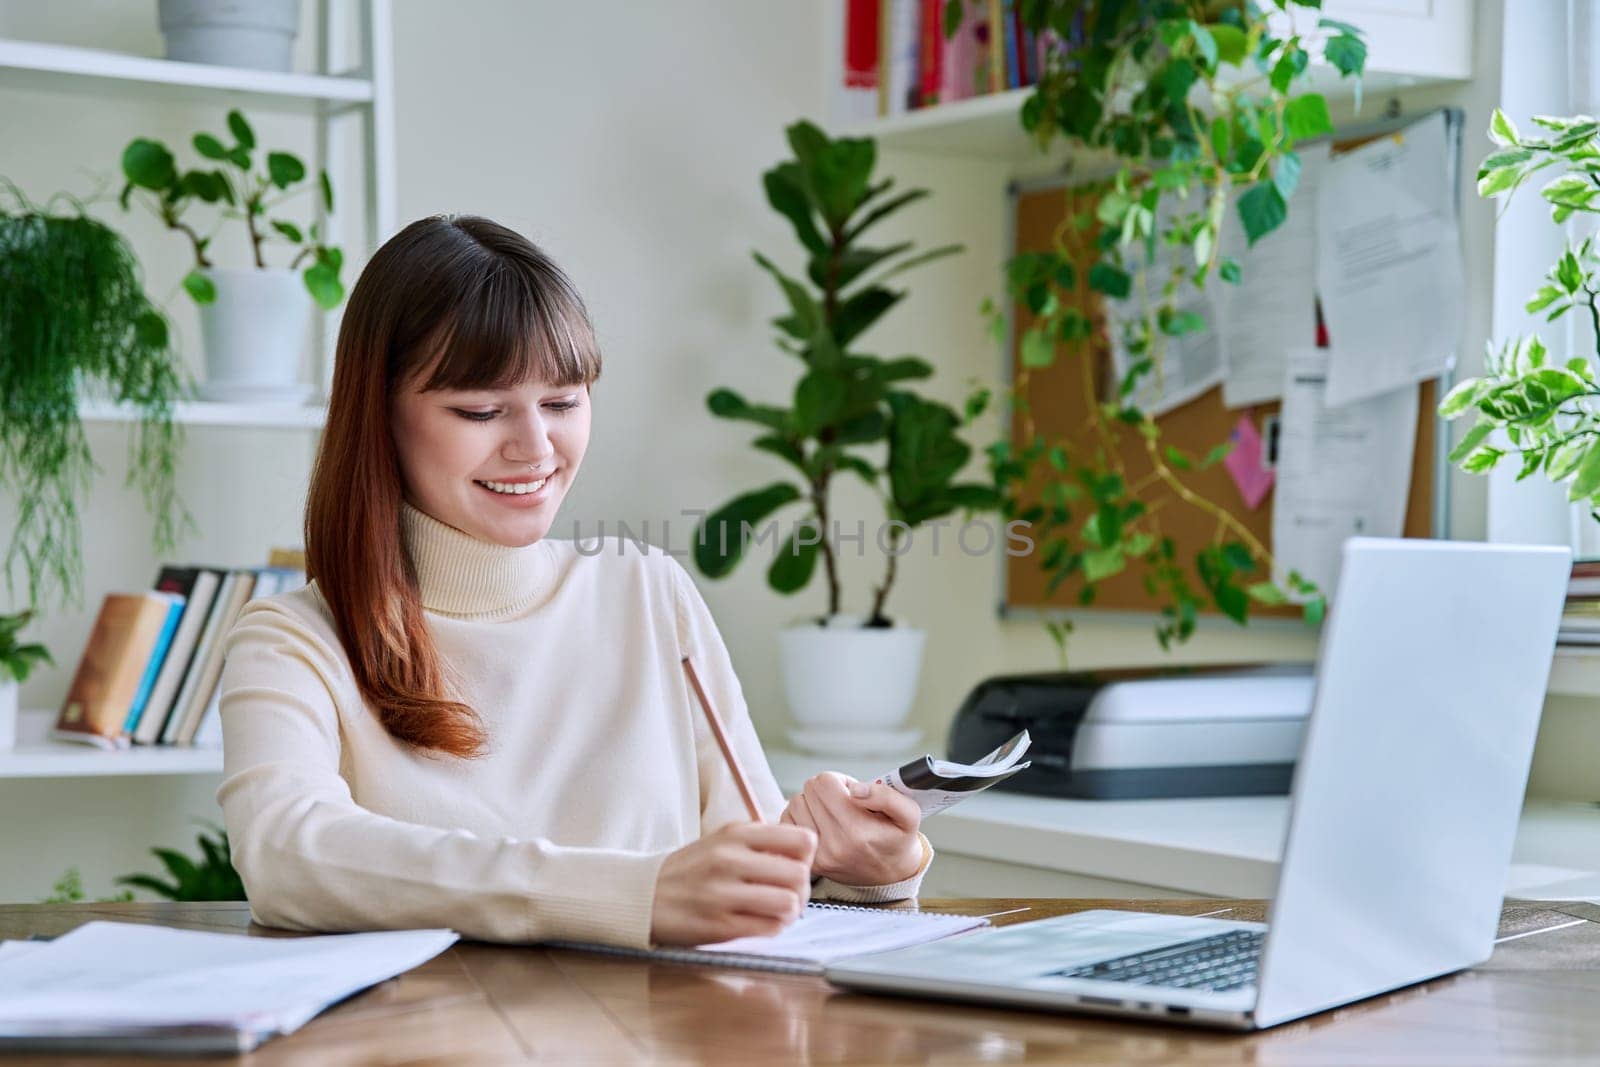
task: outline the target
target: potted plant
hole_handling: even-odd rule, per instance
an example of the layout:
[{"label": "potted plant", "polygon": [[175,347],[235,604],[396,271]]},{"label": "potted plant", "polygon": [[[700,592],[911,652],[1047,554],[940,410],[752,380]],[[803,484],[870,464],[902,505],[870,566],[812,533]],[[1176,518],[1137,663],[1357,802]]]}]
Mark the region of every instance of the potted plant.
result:
[{"label": "potted plant", "polygon": [[39,644],[22,644],[18,639],[18,632],[31,621],[34,613],[29,609],[18,613],[0,616],[0,752],[10,751],[16,742],[19,704],[19,687],[40,663],[53,664],[53,660],[45,647]]},{"label": "potted plant", "polygon": [[[820,559],[827,588],[826,614],[791,625],[779,635],[785,691],[803,746],[837,752],[903,748],[912,738],[898,728],[910,710],[920,669],[925,634],[886,613],[898,561],[919,526],[962,509],[981,511],[998,504],[991,485],[955,481],[972,453],[960,433],[985,407],[987,391],[972,394],[961,413],[917,394],[907,384],[931,376],[932,366],[912,354],[885,360],[859,348],[862,336],[907,294],[885,284],[900,272],[961,250],[952,244],[917,255],[909,240],[875,247],[864,243],[869,230],[928,193],[921,188],[895,193],[893,178],[873,181],[877,146],[869,139],[831,139],[812,123],[799,122],[786,129],[793,156],[762,176],[768,203],[789,221],[806,257],[804,277],[794,277],[758,251],[753,258],[782,291],[789,312],[774,320],[778,346],[793,362],[797,378],[787,404],[752,403],[729,388],[716,389],[706,399],[712,415],[761,428],[751,445],[789,466],[789,476],[731,499],[704,518],[695,538],[694,560],[707,577],[722,578],[777,527],[770,518],[786,509],[796,516],[766,572],[770,587],[789,596],[810,584]],[[882,499],[886,520],[870,537],[885,557],[883,576],[863,614],[845,614],[838,568],[839,537],[830,501],[835,478],[846,473],[862,480]]]},{"label": "potted plant", "polygon": [[158,0],[159,24],[166,42],[166,58],[172,60],[287,72],[291,70],[293,44],[299,28],[300,0],[250,0],[249,4],[234,0]]},{"label": "potted plant", "polygon": [[[59,591],[64,600],[81,601],[82,567],[79,501],[97,469],[78,412],[85,393],[132,405],[138,414],[126,484],[139,486],[153,519],[156,550],[168,551],[192,520],[177,495],[174,474],[183,434],[172,418],[174,405],[191,391],[189,380],[171,349],[167,321],[145,296],[134,254],[120,235],[85,213],[85,204],[61,196],[42,206],[31,203],[17,187],[0,179],[0,354],[0,483],[16,493],[18,519],[5,558],[7,586],[13,589],[13,568],[20,562],[27,576],[27,600],[35,609]],[[56,199],[65,199],[72,207],[57,212]]]},{"label": "potted plant", "polygon": [[[343,298],[341,250],[322,241],[317,222],[305,226],[277,214],[282,203],[311,188],[305,163],[289,152],[267,151],[258,170],[254,129],[237,109],[226,115],[231,144],[209,133],[197,133],[192,140],[197,153],[218,166],[180,170],[172,152],[161,142],[138,137],[122,152],[121,167],[126,180],[120,199],[125,211],[135,199],[149,208],[168,228],[185,235],[196,261],[182,285],[200,306],[207,372],[200,394],[213,401],[301,403],[314,388],[300,379],[312,309],[306,295],[324,310],[335,308]],[[240,221],[248,235],[254,265],[245,268],[221,267],[210,259],[210,245],[223,221]],[[217,209],[210,229],[203,233],[188,216],[202,203]],[[325,211],[333,210],[333,194],[328,175],[321,171],[315,185]],[[285,245],[291,254],[285,267],[268,266],[266,249]]]},{"label": "potted plant", "polygon": [[[1250,263],[1229,258],[1221,231],[1232,214],[1250,245],[1283,223],[1298,181],[1297,142],[1334,132],[1325,99],[1305,88],[1308,68],[1318,56],[1345,77],[1360,78],[1367,51],[1358,28],[1320,15],[1320,0],[1278,0],[1271,6],[1225,0],[1180,5],[1163,0],[1022,0],[1018,10],[1025,27],[1045,43],[1042,70],[1018,117],[1042,148],[1059,138],[1076,157],[1112,161],[1093,209],[1074,213],[1051,251],[1019,254],[1006,265],[1007,302],[1026,313],[1017,324],[1021,367],[1008,398],[1020,415],[1021,440],[1000,439],[987,449],[1004,516],[1028,522],[1051,593],[1070,582],[1081,604],[1093,602],[1097,582],[1131,569],[1141,574],[1147,591],[1165,600],[1155,633],[1164,648],[1191,636],[1204,603],[1243,625],[1253,603],[1299,603],[1308,622],[1320,620],[1325,604],[1317,586],[1290,570],[1284,588],[1272,581],[1273,555],[1228,509],[1186,483],[1190,472],[1223,459],[1230,446],[1222,441],[1205,456],[1190,456],[1162,441],[1162,425],[1135,401],[1140,381],[1160,374],[1168,339],[1208,327],[1203,318],[1179,304],[1184,287],[1238,282]],[[1083,448],[1036,431],[1028,408],[1031,373],[1073,359],[1081,369],[1099,447]],[[1121,344],[1131,357],[1125,377],[1109,382],[1099,363],[1101,324],[1081,310],[1089,293],[1103,301],[1123,301]],[[1199,509],[1215,522],[1216,536],[1188,559],[1163,529],[1164,507]],[[1124,469],[1116,448],[1127,434],[1143,446],[1151,471],[1139,477]],[[983,307],[996,338],[1009,336],[1006,311],[988,300]],[[970,0],[946,0],[945,34],[954,35]],[[1145,269],[1158,244],[1171,248],[1169,275]],[[1069,622],[1046,623],[1064,658]]]},{"label": "potted plant", "polygon": [[[1484,374],[1458,383],[1440,403],[1439,414],[1449,420],[1471,414],[1476,418],[1449,456],[1468,472],[1487,472],[1506,459],[1518,463],[1518,481],[1537,474],[1568,486],[1568,496],[1600,517],[1600,391],[1590,353],[1551,351],[1536,333],[1488,346]],[[1552,223],[1570,229],[1574,215],[1600,216],[1600,185],[1595,184],[1596,160],[1600,158],[1600,123],[1590,116],[1533,117],[1538,133],[1521,133],[1509,117],[1496,109],[1488,130],[1495,147],[1477,170],[1477,189],[1481,197],[1511,197],[1530,178],[1541,175],[1540,197],[1550,204]],[[1578,309],[1584,318],[1590,350],[1600,355],[1600,258],[1592,226],[1575,237],[1527,301],[1526,310],[1553,322]]]}]

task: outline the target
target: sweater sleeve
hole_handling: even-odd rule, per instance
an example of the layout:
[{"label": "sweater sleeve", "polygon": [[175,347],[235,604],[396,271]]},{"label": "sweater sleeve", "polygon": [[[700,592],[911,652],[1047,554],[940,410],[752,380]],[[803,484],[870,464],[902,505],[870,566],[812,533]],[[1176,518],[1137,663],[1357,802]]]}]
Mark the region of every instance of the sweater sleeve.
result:
[{"label": "sweater sleeve", "polygon": [[336,931],[447,926],[472,939],[511,942],[570,939],[639,947],[648,945],[655,879],[665,855],[555,845],[544,839],[488,838],[465,830],[430,827],[377,814],[358,805],[340,771],[341,734],[333,693],[355,689],[346,664],[289,612],[264,601],[247,606],[228,636],[220,699],[225,759],[224,779],[218,791],[235,863],[257,922],[295,930]]},{"label": "sweater sleeve", "polygon": [[[671,565],[676,589],[679,647],[691,660],[746,775],[765,820],[776,822],[787,805],[785,798],[767,762],[730,657],[707,605],[685,569],[673,557],[665,557]],[[694,718],[695,743],[700,786],[702,834],[749,817],[737,787],[686,678],[682,681]],[[821,877],[813,879],[812,898],[864,903],[876,903],[915,898],[932,859],[932,847],[919,831],[924,860],[916,873],[901,882],[876,886],[852,886]]]}]

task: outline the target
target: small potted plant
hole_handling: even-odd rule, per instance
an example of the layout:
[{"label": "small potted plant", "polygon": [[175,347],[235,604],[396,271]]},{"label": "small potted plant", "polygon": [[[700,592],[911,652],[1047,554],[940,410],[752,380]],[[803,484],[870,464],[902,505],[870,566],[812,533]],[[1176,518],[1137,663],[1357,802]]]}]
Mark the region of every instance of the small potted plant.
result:
[{"label": "small potted plant", "polygon": [[40,663],[53,665],[53,659],[42,644],[21,644],[17,634],[34,618],[31,610],[0,616],[0,752],[10,751],[16,742],[19,707],[19,687]]},{"label": "small potted plant", "polygon": [[[325,211],[333,211],[333,192],[326,171],[319,172],[315,186],[308,184],[308,170],[299,158],[283,150],[266,152],[258,169],[254,129],[237,109],[226,115],[231,144],[210,133],[196,133],[192,145],[203,158],[216,164],[181,171],[172,152],[161,142],[137,137],[123,152],[121,163],[126,182],[120,197],[125,211],[135,199],[147,206],[170,229],[182,233],[190,243],[196,263],[182,284],[200,306],[207,373],[199,392],[210,400],[241,402],[302,402],[314,388],[301,380],[312,301],[327,311],[343,301],[342,251],[324,242],[316,221],[306,226],[278,214],[283,202],[315,187]],[[247,268],[221,267],[210,258],[211,242],[224,220],[238,220],[247,231],[254,264]],[[200,203],[216,209],[213,224],[204,234],[190,217]],[[276,246],[287,248],[287,265],[269,266],[267,250]]]},{"label": "small potted plant", "polygon": [[[757,404],[724,387],[707,396],[711,414],[761,428],[752,445],[790,467],[789,477],[737,496],[706,516],[697,532],[693,556],[701,572],[716,579],[731,573],[772,517],[786,509],[798,514],[767,570],[767,582],[777,592],[791,596],[811,583],[820,559],[827,587],[826,615],[801,621],[779,635],[785,694],[799,729],[791,737],[804,747],[840,755],[903,747],[915,738],[900,728],[914,701],[925,635],[886,613],[897,564],[919,526],[962,509],[979,512],[999,506],[992,485],[955,482],[973,452],[959,435],[987,404],[987,390],[974,392],[962,413],[913,392],[906,383],[931,377],[932,366],[912,354],[886,359],[858,348],[862,335],[906,295],[884,283],[905,270],[961,250],[952,244],[916,255],[909,240],[872,248],[863,241],[868,230],[928,193],[922,188],[893,193],[894,179],[872,180],[877,148],[871,139],[830,139],[812,123],[799,122],[786,130],[794,156],[763,175],[768,202],[790,222],[808,260],[804,279],[790,276],[758,251],[754,260],[779,284],[789,312],[775,321],[779,346],[799,375],[787,405]],[[845,614],[838,570],[839,543],[830,499],[835,477],[845,473],[864,481],[883,501],[887,521],[864,537],[885,555],[884,571],[864,614]]]}]

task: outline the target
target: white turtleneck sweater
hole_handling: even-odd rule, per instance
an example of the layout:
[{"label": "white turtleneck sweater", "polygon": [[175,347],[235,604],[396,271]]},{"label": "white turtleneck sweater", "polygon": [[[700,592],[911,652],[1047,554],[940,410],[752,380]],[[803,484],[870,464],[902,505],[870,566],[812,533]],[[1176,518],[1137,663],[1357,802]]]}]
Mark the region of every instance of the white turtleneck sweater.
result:
[{"label": "white turtleneck sweater", "polygon": [[[420,753],[392,738],[363,700],[317,585],[249,602],[228,637],[220,692],[226,773],[218,794],[238,870],[257,922],[297,930],[332,930],[448,926],[472,938],[510,942],[575,939],[638,947],[648,945],[655,880],[665,855],[748,813],[681,669],[682,656],[690,655],[770,822],[786,804],[766,762],[724,643],[701,596],[679,562],[661,550],[616,538],[578,543],[546,539],[523,549],[478,541],[406,505],[401,520],[432,637],[488,732],[487,754],[469,760]],[[917,875],[901,884],[860,888],[818,879],[812,896],[867,902],[914,897],[931,855],[924,838],[925,861]]]}]

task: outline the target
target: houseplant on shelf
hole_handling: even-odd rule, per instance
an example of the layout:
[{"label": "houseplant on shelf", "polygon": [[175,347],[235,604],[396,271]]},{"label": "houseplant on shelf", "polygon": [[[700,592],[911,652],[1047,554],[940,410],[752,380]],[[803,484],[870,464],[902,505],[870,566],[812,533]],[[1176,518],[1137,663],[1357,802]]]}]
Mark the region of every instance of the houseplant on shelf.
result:
[{"label": "houseplant on shelf", "polygon": [[[1203,318],[1180,306],[1181,293],[1216,278],[1234,284],[1250,266],[1227,256],[1223,227],[1232,214],[1250,245],[1283,223],[1299,179],[1296,142],[1334,132],[1325,99],[1304,89],[1306,72],[1317,54],[1343,76],[1360,78],[1366,50],[1359,29],[1318,15],[1319,0],[1276,0],[1270,5],[1221,0],[1018,0],[1023,24],[1045,42],[1045,63],[1018,117],[1042,148],[1059,138],[1078,156],[1112,159],[1112,173],[1098,186],[1094,208],[1071,213],[1052,250],[1019,254],[1007,266],[1007,296],[1027,316],[1017,324],[1021,365],[1009,397],[1023,424],[1019,441],[1002,439],[988,450],[1005,515],[1029,522],[1050,593],[1071,582],[1081,603],[1092,603],[1098,582],[1132,568],[1141,573],[1146,590],[1163,601],[1156,634],[1163,647],[1189,638],[1204,602],[1242,625],[1252,603],[1299,602],[1308,620],[1319,620],[1325,604],[1317,588],[1291,569],[1284,588],[1272,580],[1272,553],[1228,509],[1185,484],[1188,472],[1223,458],[1226,441],[1204,457],[1186,455],[1163,442],[1161,424],[1135,401],[1140,383],[1160,375],[1168,339],[1208,327]],[[1097,445],[1087,449],[1036,431],[1029,406],[1030,374],[1060,359],[1076,360],[1091,407]],[[1110,383],[1098,366],[1100,323],[1083,309],[1088,297],[1126,303],[1118,316],[1129,369]],[[1196,508],[1215,520],[1215,536],[1188,559],[1163,528],[1163,507]],[[1125,434],[1141,446],[1149,471],[1127,469],[1116,451]],[[952,35],[962,18],[964,0],[947,0],[944,31]],[[1007,316],[991,301],[984,306],[998,339],[1007,337]],[[1146,269],[1161,245],[1171,250],[1168,274]],[[1054,620],[1046,625],[1064,653],[1071,624]]]},{"label": "houseplant on shelf", "polygon": [[[1600,354],[1600,255],[1592,222],[1565,250],[1527,301],[1526,310],[1554,322],[1577,310],[1589,342],[1576,352],[1552,351],[1536,333],[1487,346],[1484,375],[1459,382],[1441,402],[1438,413],[1451,420],[1472,413],[1476,418],[1451,453],[1451,459],[1470,472],[1486,472],[1508,458],[1518,463],[1518,481],[1537,474],[1568,486],[1568,497],[1600,518],[1600,388],[1595,377],[1595,356]],[[1538,195],[1550,204],[1552,222],[1570,232],[1577,216],[1600,216],[1600,123],[1590,116],[1533,117],[1538,133],[1521,133],[1509,117],[1497,109],[1492,116],[1488,134],[1496,149],[1485,158],[1476,176],[1481,197],[1509,197],[1537,174],[1543,181]]]},{"label": "houseplant on shelf", "polygon": [[18,638],[19,631],[32,620],[34,614],[30,609],[21,612],[0,616],[0,753],[11,751],[17,738],[19,687],[40,663],[53,665],[53,659],[41,644],[22,644]]},{"label": "houseplant on shelf", "polygon": [[[314,387],[300,380],[311,310],[307,296],[326,311],[343,300],[342,251],[322,241],[318,222],[304,226],[276,214],[285,201],[312,188],[304,162],[289,152],[267,151],[258,170],[254,129],[237,109],[226,115],[231,144],[209,133],[197,133],[192,140],[197,153],[215,165],[181,171],[172,152],[163,143],[139,137],[122,152],[121,167],[126,180],[120,198],[125,210],[137,198],[170,229],[183,234],[190,244],[196,263],[182,284],[199,305],[207,371],[200,393],[210,400],[246,402],[300,402]],[[225,219],[241,222],[249,238],[253,266],[244,268],[220,267],[210,258],[211,244]],[[333,192],[325,170],[314,183],[324,211],[333,211]],[[211,227],[203,234],[190,219],[200,203],[215,209]],[[285,245],[291,254],[285,267],[268,266],[266,249]]]},{"label": "houseplant on shelf", "polygon": [[[14,589],[13,567],[20,562],[27,576],[27,601],[35,610],[59,593],[63,601],[81,602],[83,569],[78,501],[97,470],[79,414],[79,403],[86,393],[104,393],[111,400],[132,405],[138,414],[126,483],[138,486],[154,519],[153,540],[158,551],[168,551],[193,520],[176,494],[175,471],[183,433],[173,420],[174,405],[193,388],[171,348],[168,322],[144,294],[136,259],[121,235],[86,214],[86,204],[63,196],[36,206],[17,187],[0,179],[0,354],[0,485],[16,493],[18,516],[4,562],[8,589]],[[56,199],[66,200],[71,208],[57,211]]]},{"label": "houseplant on shelf", "polygon": [[[885,284],[900,272],[961,250],[947,245],[916,255],[911,241],[869,247],[863,240],[870,229],[927,194],[922,188],[893,193],[894,179],[872,180],[877,150],[871,139],[831,139],[811,123],[799,122],[786,129],[793,156],[762,175],[768,201],[791,225],[806,258],[805,278],[793,277],[758,251],[754,260],[778,283],[789,312],[775,320],[778,347],[792,359],[797,379],[787,405],[752,403],[730,389],[716,389],[706,399],[712,415],[761,428],[752,445],[789,466],[791,476],[737,496],[704,517],[695,539],[694,558],[701,572],[716,579],[731,573],[751,545],[773,536],[776,549],[766,580],[779,594],[793,594],[810,584],[820,559],[827,588],[826,614],[780,633],[781,662],[790,709],[802,730],[794,739],[807,747],[851,751],[903,748],[909,738],[898,728],[912,707],[925,635],[886,614],[898,557],[907,550],[916,527],[961,509],[980,512],[999,503],[991,485],[955,481],[972,453],[959,432],[984,409],[987,392],[973,393],[961,413],[913,392],[906,383],[930,377],[933,367],[914,355],[886,359],[857,348],[864,333],[906,295]],[[881,499],[887,519],[874,539],[885,556],[884,572],[864,615],[845,615],[838,566],[839,542],[830,500],[836,476],[847,473],[864,481]],[[770,517],[787,509],[798,515],[780,546]]]}]

